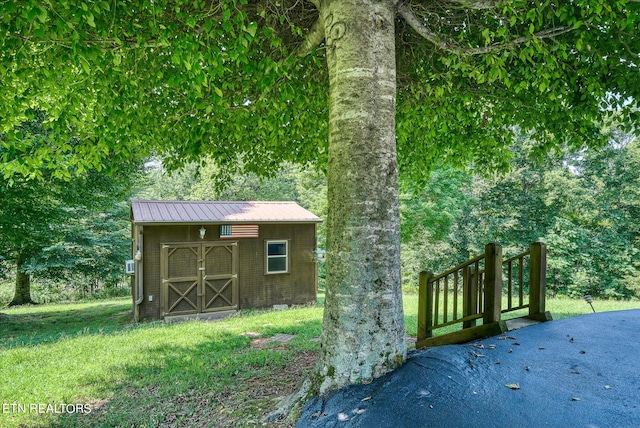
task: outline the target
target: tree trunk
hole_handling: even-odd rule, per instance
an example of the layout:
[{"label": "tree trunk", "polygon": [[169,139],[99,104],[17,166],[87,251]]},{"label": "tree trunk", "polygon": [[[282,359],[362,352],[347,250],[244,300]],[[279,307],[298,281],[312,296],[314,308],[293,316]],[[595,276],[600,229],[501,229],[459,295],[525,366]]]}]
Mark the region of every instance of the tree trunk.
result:
[{"label": "tree trunk", "polygon": [[8,306],[15,306],[17,305],[32,304],[36,303],[31,299],[30,292],[30,275],[23,271],[25,261],[23,256],[19,255],[16,260],[16,273],[15,292],[14,297]]},{"label": "tree trunk", "polygon": [[320,356],[312,388],[320,395],[348,384],[367,383],[401,365],[406,357],[405,332],[401,293],[398,173],[395,142],[395,113],[396,85],[394,7],[392,1],[352,0],[327,0],[320,7],[324,19],[330,84],[327,249],[327,286]]}]

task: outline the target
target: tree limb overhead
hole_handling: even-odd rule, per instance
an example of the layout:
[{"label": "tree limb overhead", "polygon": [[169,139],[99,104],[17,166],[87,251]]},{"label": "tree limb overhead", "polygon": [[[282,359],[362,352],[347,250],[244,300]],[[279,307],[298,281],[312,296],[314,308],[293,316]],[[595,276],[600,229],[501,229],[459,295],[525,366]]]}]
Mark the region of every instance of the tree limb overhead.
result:
[{"label": "tree limb overhead", "polygon": [[454,3],[460,7],[477,10],[492,9],[498,5],[499,1],[495,0],[452,0],[449,2]]},{"label": "tree limb overhead", "polygon": [[552,38],[564,34],[573,30],[573,27],[559,26],[539,31],[530,35],[518,37],[506,42],[476,47],[464,47],[452,40],[433,31],[420,20],[413,12],[405,2],[398,5],[398,14],[408,23],[410,27],[425,39],[442,50],[461,55],[465,55],[469,56],[485,54],[494,51],[504,49],[518,45],[534,39],[543,39]]}]

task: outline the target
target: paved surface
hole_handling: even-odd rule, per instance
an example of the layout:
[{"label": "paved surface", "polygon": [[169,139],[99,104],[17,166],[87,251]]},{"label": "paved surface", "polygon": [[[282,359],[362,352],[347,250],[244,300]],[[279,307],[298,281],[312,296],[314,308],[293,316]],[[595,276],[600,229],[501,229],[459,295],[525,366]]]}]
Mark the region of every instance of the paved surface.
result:
[{"label": "paved surface", "polygon": [[324,399],[314,398],[305,408],[296,427],[448,427],[496,428],[503,427],[640,427],[640,309],[587,315],[539,324],[470,344],[445,346],[412,352],[402,368],[367,385],[360,385],[334,392]]}]

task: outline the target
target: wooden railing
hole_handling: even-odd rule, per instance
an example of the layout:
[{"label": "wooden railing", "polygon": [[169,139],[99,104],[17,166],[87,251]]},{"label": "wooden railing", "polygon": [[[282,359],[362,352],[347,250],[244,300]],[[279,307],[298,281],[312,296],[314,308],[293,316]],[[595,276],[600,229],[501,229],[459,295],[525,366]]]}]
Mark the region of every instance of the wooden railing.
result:
[{"label": "wooden railing", "polygon": [[[501,319],[502,313],[529,308],[528,318],[543,320],[549,318],[544,309],[546,254],[545,246],[541,243],[533,243],[529,250],[502,262],[502,247],[494,243],[485,245],[485,253],[438,275],[421,271],[419,287],[418,330],[416,348],[452,343],[460,343],[483,337],[499,334],[506,330],[506,324]],[[433,337],[434,330],[461,323],[462,330],[446,335]],[[506,272],[506,281],[507,307],[502,310],[503,280],[503,265]],[[528,283],[528,303],[525,303],[525,267],[528,263],[529,268]],[[482,324],[476,325],[481,318]]]},{"label": "wooden railing", "polygon": [[[529,250],[508,259],[503,262],[503,271],[506,275],[505,279],[507,300],[506,308],[502,309],[501,313],[506,313],[529,308],[529,313],[528,317],[534,318],[539,314],[545,314],[546,269],[546,246],[541,242],[532,243]],[[514,303],[514,298],[518,299]]]}]

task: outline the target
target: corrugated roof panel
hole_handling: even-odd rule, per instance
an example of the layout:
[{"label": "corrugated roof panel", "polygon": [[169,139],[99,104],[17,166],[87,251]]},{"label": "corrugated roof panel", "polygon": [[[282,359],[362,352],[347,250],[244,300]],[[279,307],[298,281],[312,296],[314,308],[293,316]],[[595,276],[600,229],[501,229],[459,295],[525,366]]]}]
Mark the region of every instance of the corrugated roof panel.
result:
[{"label": "corrugated roof panel", "polygon": [[194,209],[193,212],[188,212],[182,204],[174,204],[177,210],[177,216],[180,218],[195,218],[193,219],[203,218],[207,217],[207,213],[203,211],[200,205],[191,205]]},{"label": "corrugated roof panel", "polygon": [[292,201],[253,201],[249,202],[227,201],[156,201],[132,200],[131,203],[134,223],[201,223],[224,222],[228,223],[239,222],[285,222],[314,223],[321,222],[321,219]]}]

